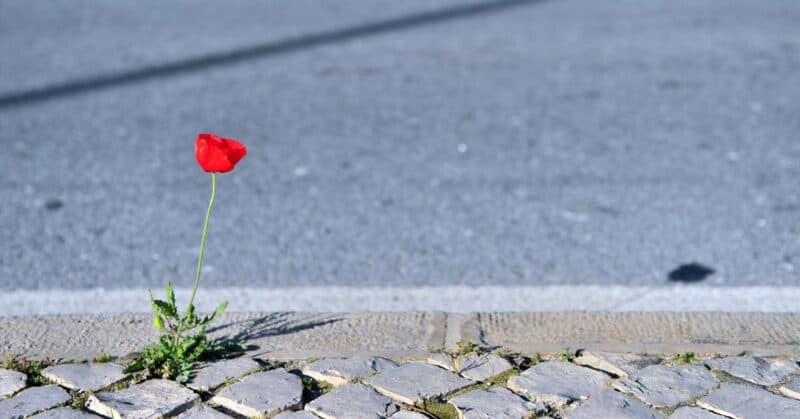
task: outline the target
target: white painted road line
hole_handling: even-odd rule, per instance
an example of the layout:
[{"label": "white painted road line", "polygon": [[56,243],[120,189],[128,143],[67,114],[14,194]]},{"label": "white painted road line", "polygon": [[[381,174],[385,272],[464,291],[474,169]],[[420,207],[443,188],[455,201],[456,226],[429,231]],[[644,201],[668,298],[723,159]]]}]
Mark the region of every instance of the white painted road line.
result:
[{"label": "white painted road line", "polygon": [[[295,311],[345,312],[350,311],[440,311],[453,312],[490,311],[709,311],[754,312],[800,312],[800,287],[725,287],[687,286],[652,287],[598,286],[546,286],[486,287],[444,286],[440,287],[398,288],[307,287],[271,289],[265,288],[234,288],[200,289],[196,301],[199,311],[211,311],[218,302],[229,300],[229,310],[238,312]],[[84,290],[23,290],[5,291],[0,296],[0,316],[90,313],[146,312],[150,310],[146,289],[85,289]],[[188,300],[191,289],[176,289],[179,306]],[[157,299],[164,293],[160,290],[154,290]]]}]

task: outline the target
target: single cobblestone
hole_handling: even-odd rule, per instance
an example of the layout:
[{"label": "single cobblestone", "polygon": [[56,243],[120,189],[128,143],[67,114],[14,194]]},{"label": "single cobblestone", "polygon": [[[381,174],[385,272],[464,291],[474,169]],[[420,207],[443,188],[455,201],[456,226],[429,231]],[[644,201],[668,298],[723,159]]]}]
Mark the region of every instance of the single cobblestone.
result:
[{"label": "single cobblestone", "polygon": [[0,369],[0,399],[17,392],[25,387],[27,378],[25,374],[15,371],[3,369]]},{"label": "single cobblestone", "polygon": [[725,417],[716,414],[704,409],[696,407],[687,406],[677,409],[670,417],[670,419],[725,419]]},{"label": "single cobblestone", "polygon": [[711,368],[722,371],[734,377],[756,384],[764,386],[775,386],[786,380],[790,375],[800,373],[800,367],[796,362],[782,359],[770,361],[761,358],[749,357],[731,357],[727,358],[713,359],[704,363]]},{"label": "single cobblestone", "polygon": [[308,411],[287,411],[274,416],[274,419],[319,419],[319,416],[315,415]]},{"label": "single cobblestone", "polygon": [[779,391],[784,395],[796,399],[800,399],[800,377],[796,377],[790,382],[779,388]]},{"label": "single cobblestone", "polygon": [[381,372],[391,368],[395,368],[399,366],[396,362],[380,357],[353,357],[351,358],[334,358],[319,360],[308,365],[303,369],[303,373],[319,381],[324,381],[337,386]]},{"label": "single cobblestone", "polygon": [[457,359],[458,371],[462,376],[475,381],[483,381],[502,373],[511,370],[513,367],[507,360],[495,354],[486,354],[480,355],[473,352],[462,356]]},{"label": "single cobblestone", "polygon": [[187,386],[195,390],[207,392],[217,388],[232,379],[236,379],[246,374],[259,368],[261,364],[250,358],[237,358],[204,365],[196,371]]},{"label": "single cobblestone", "polygon": [[72,390],[76,390],[81,392],[94,391],[102,389],[125,379],[127,375],[122,372],[124,367],[111,363],[88,363],[84,364],[66,364],[56,365],[46,368],[41,371],[42,376],[43,376],[53,383]]},{"label": "single cobblestone", "polygon": [[529,417],[533,414],[544,413],[545,407],[541,404],[528,402],[505,388],[493,388],[486,390],[478,390],[469,392],[458,396],[447,401],[455,406],[459,413],[459,417],[463,419],[516,419]]},{"label": "single cobblestone", "polygon": [[302,402],[302,385],[299,377],[289,373],[282,368],[268,371],[260,372],[249,375],[237,383],[224,387],[210,400],[210,404],[220,406],[244,416],[250,417],[271,416],[286,410],[299,408]]},{"label": "single cobblestone", "polygon": [[649,408],[640,402],[610,389],[607,389],[589,398],[589,400],[568,414],[569,419],[656,419],[665,418],[661,414]]},{"label": "single cobblestone", "polygon": [[692,399],[706,395],[711,389],[719,385],[719,380],[705,368],[699,365],[653,365],[643,369],[636,374],[627,378],[621,379],[613,383],[613,387],[624,393],[631,394],[647,404],[656,407],[675,407]]},{"label": "single cobblestone", "polygon": [[146,381],[116,392],[103,392],[92,395],[88,398],[87,409],[106,417],[143,418],[158,417],[178,414],[199,400],[199,396],[187,388],[172,381],[160,379]]},{"label": "single cobblestone", "polygon": [[473,381],[463,378],[449,371],[426,363],[411,362],[389,370],[364,380],[365,383],[373,387],[381,393],[391,398],[407,404],[413,404],[419,401],[449,394],[474,383]]},{"label": "single cobblestone", "polygon": [[20,418],[42,410],[49,409],[72,399],[67,392],[61,388],[55,385],[49,385],[40,387],[33,387],[23,390],[10,398],[0,400],[0,418]]},{"label": "single cobblestone", "polygon": [[180,414],[176,419],[230,419],[230,416],[222,413],[208,406],[202,405],[198,405]]},{"label": "single cobblestone", "polygon": [[406,410],[402,410],[391,416],[391,419],[429,419],[429,417],[420,413]]},{"label": "single cobblestone", "polygon": [[443,353],[433,353],[428,356],[427,361],[429,363],[446,369],[455,372],[456,370],[454,359],[450,355]]},{"label": "single cobblestone", "polygon": [[398,406],[390,399],[378,393],[373,389],[361,384],[346,384],[338,387],[306,405],[306,409],[325,419],[364,418],[374,418],[378,419],[388,417],[399,410]]},{"label": "single cobblestone", "polygon": [[779,396],[757,387],[738,384],[727,385],[698,401],[696,405],[728,417],[744,419],[800,419],[800,401]]},{"label": "single cobblestone", "polygon": [[31,416],[31,418],[40,419],[98,419],[101,417],[91,413],[67,407],[63,407],[45,411],[41,413]]},{"label": "single cobblestone", "polygon": [[519,375],[511,377],[508,381],[508,387],[515,392],[523,395],[530,399],[544,403],[555,408],[562,408],[572,400],[585,399],[601,391],[610,379],[605,373],[578,366],[570,363],[554,361],[539,363]]},{"label": "single cobblestone", "polygon": [[617,377],[625,378],[648,366],[660,363],[662,359],[656,356],[636,354],[624,354],[601,352],[584,351],[573,361],[577,364],[604,371]]}]

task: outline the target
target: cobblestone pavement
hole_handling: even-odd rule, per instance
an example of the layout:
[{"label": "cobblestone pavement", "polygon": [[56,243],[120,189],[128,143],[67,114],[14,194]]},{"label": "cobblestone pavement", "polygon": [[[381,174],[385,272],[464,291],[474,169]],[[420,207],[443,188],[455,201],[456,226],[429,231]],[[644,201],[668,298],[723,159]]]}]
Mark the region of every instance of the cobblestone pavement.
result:
[{"label": "cobblestone pavement", "polygon": [[262,355],[225,360],[199,366],[186,385],[163,379],[121,372],[126,361],[57,363],[27,376],[14,371],[0,369],[0,418],[34,417],[39,418],[149,418],[154,417],[201,418],[251,417],[304,418],[524,418],[535,417],[566,418],[800,418],[800,368],[796,359],[737,356],[697,358],[692,354],[644,354],[585,351],[544,354],[523,354],[501,349],[488,350],[460,343],[457,350],[432,352],[424,359],[398,360],[369,356],[282,361]]}]

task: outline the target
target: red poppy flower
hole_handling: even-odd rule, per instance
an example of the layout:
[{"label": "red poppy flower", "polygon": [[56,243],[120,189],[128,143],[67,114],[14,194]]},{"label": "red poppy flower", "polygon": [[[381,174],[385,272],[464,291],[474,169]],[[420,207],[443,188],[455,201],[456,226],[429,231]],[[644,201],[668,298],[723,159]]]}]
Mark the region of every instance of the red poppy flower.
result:
[{"label": "red poppy flower", "polygon": [[207,172],[228,172],[234,169],[234,167],[247,153],[245,146],[236,140],[224,138],[208,133],[200,133],[195,143],[195,152],[197,160],[202,169]]}]

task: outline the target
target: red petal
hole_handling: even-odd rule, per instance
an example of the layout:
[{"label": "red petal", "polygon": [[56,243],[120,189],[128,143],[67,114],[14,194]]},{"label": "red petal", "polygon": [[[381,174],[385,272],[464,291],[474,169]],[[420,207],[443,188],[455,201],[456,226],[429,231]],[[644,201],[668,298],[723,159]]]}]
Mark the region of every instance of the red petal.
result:
[{"label": "red petal", "polygon": [[195,142],[195,152],[197,160],[202,169],[208,172],[218,172],[222,173],[231,171],[234,167],[246,154],[246,149],[244,145],[233,139],[222,138],[213,134],[201,133]]}]

